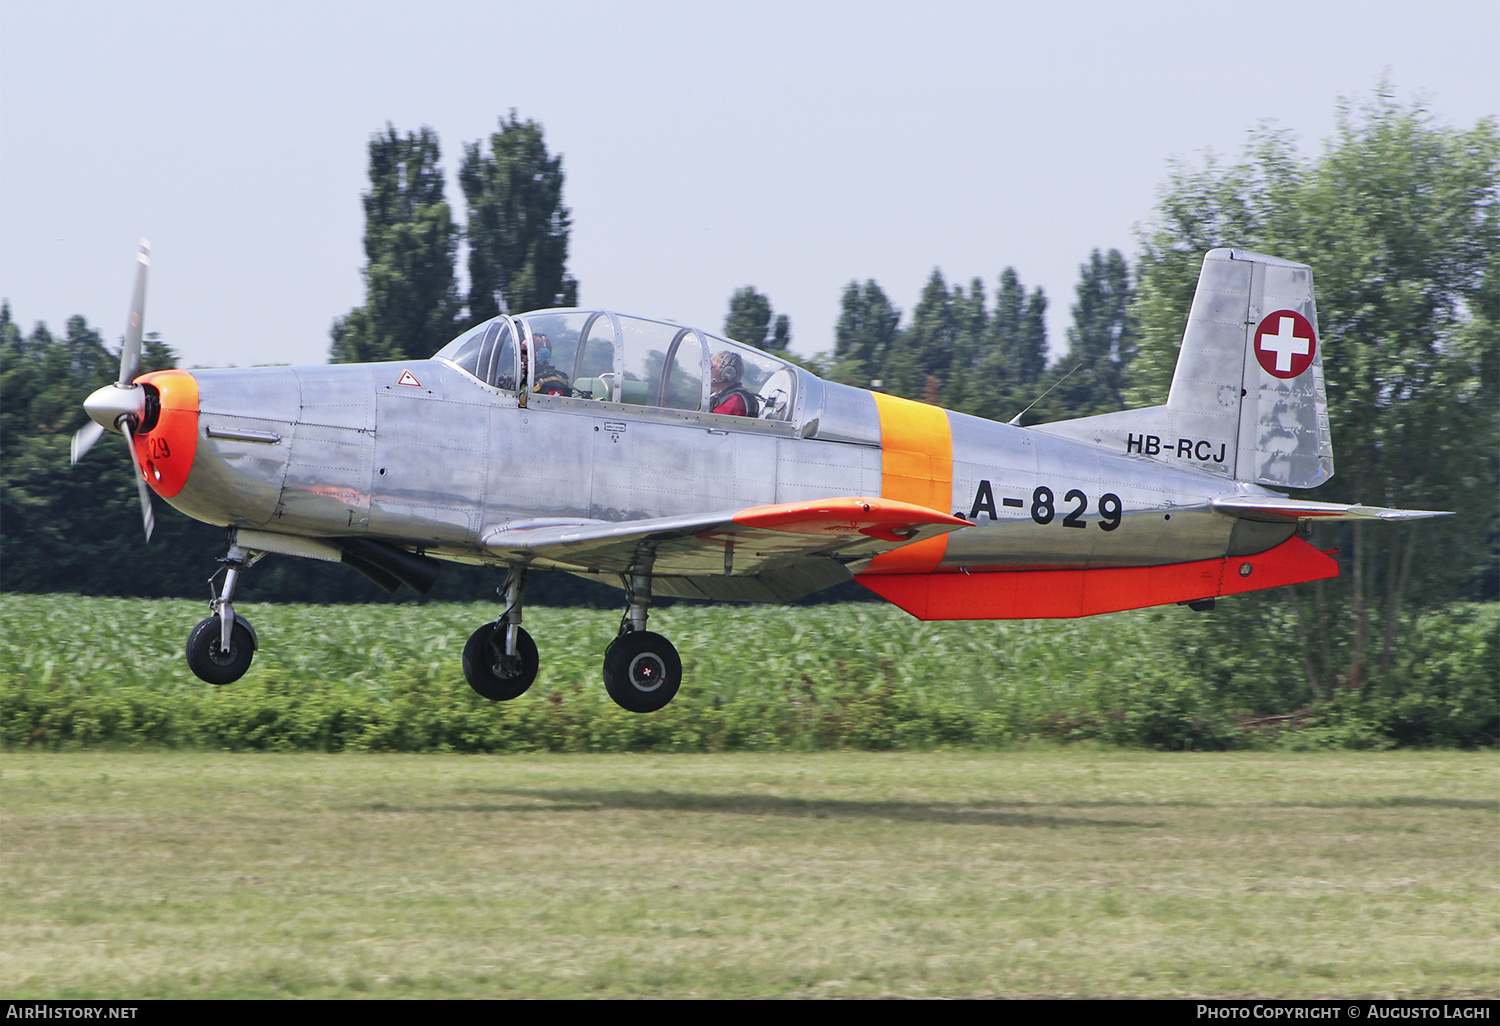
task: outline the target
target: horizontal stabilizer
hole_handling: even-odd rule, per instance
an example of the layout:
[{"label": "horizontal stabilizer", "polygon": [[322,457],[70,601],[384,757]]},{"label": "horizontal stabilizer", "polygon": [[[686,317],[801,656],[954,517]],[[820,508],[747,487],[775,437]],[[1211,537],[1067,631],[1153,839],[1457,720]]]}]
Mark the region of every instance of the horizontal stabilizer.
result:
[{"label": "horizontal stabilizer", "polygon": [[495,555],[564,569],[624,573],[649,562],[655,575],[757,575],[804,557],[837,555],[841,558],[861,559],[971,525],[967,521],[933,509],[896,500],[859,497],[837,497],[829,499],[623,522],[528,522],[496,528],[483,535],[483,546]]},{"label": "horizontal stabilizer", "polygon": [[1446,511],[1413,510],[1302,500],[1273,496],[1237,495],[1213,500],[1213,508],[1219,512],[1237,519],[1278,523],[1307,519],[1330,520],[1351,520],[1370,519],[1388,521],[1409,520],[1454,515]]}]

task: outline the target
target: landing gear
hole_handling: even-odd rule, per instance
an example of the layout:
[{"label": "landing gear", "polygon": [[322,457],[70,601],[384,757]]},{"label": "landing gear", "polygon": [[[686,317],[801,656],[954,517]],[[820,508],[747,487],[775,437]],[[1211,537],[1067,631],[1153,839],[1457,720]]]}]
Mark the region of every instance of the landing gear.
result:
[{"label": "landing gear", "polygon": [[234,542],[223,560],[225,578],[222,590],[214,593],[212,577],[210,581],[212,615],[198,624],[189,635],[186,647],[186,657],[190,670],[203,681],[218,686],[235,682],[248,671],[259,642],[249,621],[233,612],[233,596],[239,574],[264,555],[244,548]]},{"label": "landing gear", "polygon": [[617,637],[606,650],[603,673],[606,688],[612,700],[628,711],[639,713],[655,712],[666,706],[677,693],[681,680],[681,661],[674,646],[664,636],[648,631],[631,631]]},{"label": "landing gear", "polygon": [[226,648],[222,643],[221,619],[216,615],[201,621],[190,633],[186,647],[186,656],[189,667],[198,678],[210,684],[221,686],[235,682],[243,676],[250,667],[256,647],[255,637],[248,622],[241,616],[234,616],[230,634],[230,644]]},{"label": "landing gear", "polygon": [[475,692],[490,701],[504,701],[517,698],[529,688],[537,676],[539,661],[537,646],[528,633],[520,626],[527,569],[520,567],[511,570],[502,588],[507,606],[497,622],[483,625],[472,634],[465,647],[463,655],[463,669],[466,680]]},{"label": "landing gear", "polygon": [[524,629],[516,626],[513,653],[506,653],[506,626],[491,622],[480,627],[471,636],[464,649],[463,658],[464,675],[471,688],[483,698],[493,701],[507,701],[521,696],[535,680],[540,665],[537,645]]},{"label": "landing gear", "polygon": [[654,550],[644,543],[637,551],[636,565],[630,574],[624,576],[628,606],[622,620],[619,634],[606,650],[603,673],[606,689],[612,700],[626,710],[639,713],[655,712],[666,706],[676,694],[681,682],[681,660],[674,646],[664,636],[646,630],[648,610],[652,600],[650,571],[654,558]]}]

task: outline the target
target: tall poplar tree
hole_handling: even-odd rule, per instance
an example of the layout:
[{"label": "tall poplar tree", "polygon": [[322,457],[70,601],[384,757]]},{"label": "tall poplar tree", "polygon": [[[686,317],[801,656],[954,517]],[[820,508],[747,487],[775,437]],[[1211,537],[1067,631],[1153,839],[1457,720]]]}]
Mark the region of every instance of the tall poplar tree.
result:
[{"label": "tall poplar tree", "polygon": [[458,176],[468,207],[467,231],[469,273],[468,324],[476,323],[500,313],[499,294],[511,314],[549,307],[576,305],[578,284],[566,269],[571,222],[569,209],[562,204],[563,182],[562,157],[548,155],[541,126],[532,120],[519,121],[513,109],[490,137],[488,154],[479,142],[467,144]]},{"label": "tall poplar tree", "polygon": [[773,312],[769,298],[751,286],[744,286],[732,295],[724,328],[727,337],[770,351],[786,351],[791,339],[789,318],[786,314],[775,315],[773,328]]},{"label": "tall poplar tree", "polygon": [[333,324],[332,362],[356,362],[427,358],[454,335],[460,306],[455,277],[456,231],[445,195],[437,136],[429,127],[401,136],[389,123],[385,133],[372,138],[369,148],[370,189],[365,195],[366,302]]},{"label": "tall poplar tree", "polygon": [[901,311],[892,306],[887,296],[874,280],[867,280],[862,286],[853,280],[846,286],[842,296],[840,316],[835,328],[834,366],[830,374],[833,380],[862,387],[868,386],[872,379],[878,378],[889,352],[898,344]]},{"label": "tall poplar tree", "polygon": [[1015,269],[1009,266],[1000,274],[995,313],[992,323],[994,337],[992,350],[997,363],[995,373],[1000,380],[1029,385],[1040,381],[1046,368],[1046,347],[1045,314],[1047,303],[1044,291],[1039,286],[1028,296]]},{"label": "tall poplar tree", "polygon": [[890,387],[902,395],[930,402],[940,402],[953,364],[954,351],[958,341],[958,326],[954,300],[939,269],[934,268],[913,311],[912,325],[904,337],[910,360],[895,365],[899,370],[889,370]]},{"label": "tall poplar tree", "polygon": [[1125,375],[1135,352],[1136,332],[1131,306],[1134,298],[1127,262],[1117,249],[1105,255],[1094,249],[1087,264],[1081,265],[1072,313],[1073,323],[1067,333],[1069,352],[1060,364],[1068,378],[1057,389],[1074,417],[1122,410],[1122,389]]}]

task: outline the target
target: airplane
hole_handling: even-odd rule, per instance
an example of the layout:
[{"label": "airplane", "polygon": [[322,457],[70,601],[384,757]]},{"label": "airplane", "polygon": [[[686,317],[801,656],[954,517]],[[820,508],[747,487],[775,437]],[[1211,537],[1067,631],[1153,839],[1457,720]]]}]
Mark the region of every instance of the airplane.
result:
[{"label": "airplane", "polygon": [[921,620],[1077,617],[1172,603],[1207,611],[1220,597],[1337,576],[1337,561],[1306,541],[1315,520],[1405,520],[1446,514],[1294,499],[1276,489],[1313,489],[1335,472],[1310,267],[1237,249],[1206,253],[1166,404],[1022,428],[823,379],[781,358],[696,328],[602,310],[554,309],[494,317],[461,334],[429,359],[366,364],[138,372],[150,247],[143,239],[118,380],[84,402],[91,421],[73,437],[74,463],[108,430],[125,437],[150,539],[153,493],[190,517],[227,528],[228,545],[206,617],[188,635],[187,664],[206,683],[227,685],[247,672],[260,640],[233,603],[239,577],[268,553],[345,563],[392,592],[404,584],[425,595],[444,560],[504,569],[501,612],[469,637],[461,660],[467,683],[486,700],[515,700],[532,685],[540,665],[538,646],[521,625],[529,572],[553,569],[619,585],[626,610],[602,664],[606,692],[626,711],[659,711],[681,687],[682,661],[670,640],[646,628],[656,596],[787,603],[851,578]]}]

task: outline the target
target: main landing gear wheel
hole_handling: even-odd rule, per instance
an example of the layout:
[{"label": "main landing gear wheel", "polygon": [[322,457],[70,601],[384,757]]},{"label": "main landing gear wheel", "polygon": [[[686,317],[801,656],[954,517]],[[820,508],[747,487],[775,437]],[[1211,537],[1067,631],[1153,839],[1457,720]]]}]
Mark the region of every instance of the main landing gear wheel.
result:
[{"label": "main landing gear wheel", "polygon": [[667,705],[677,693],[681,680],[681,660],[674,646],[664,636],[648,631],[631,631],[617,637],[606,650],[604,664],[604,681],[610,698],[626,710],[639,713],[655,712]]},{"label": "main landing gear wheel", "polygon": [[472,634],[465,647],[462,661],[465,678],[475,692],[490,701],[505,701],[519,697],[532,685],[538,672],[539,658],[536,644],[524,629],[516,627],[516,653],[508,658],[505,653],[505,625],[488,622]]},{"label": "main landing gear wheel", "polygon": [[256,647],[256,640],[248,622],[236,615],[232,628],[230,648],[227,654],[222,648],[220,619],[216,614],[200,622],[190,633],[186,647],[186,656],[189,667],[198,678],[212,685],[221,686],[235,682],[249,670]]}]

